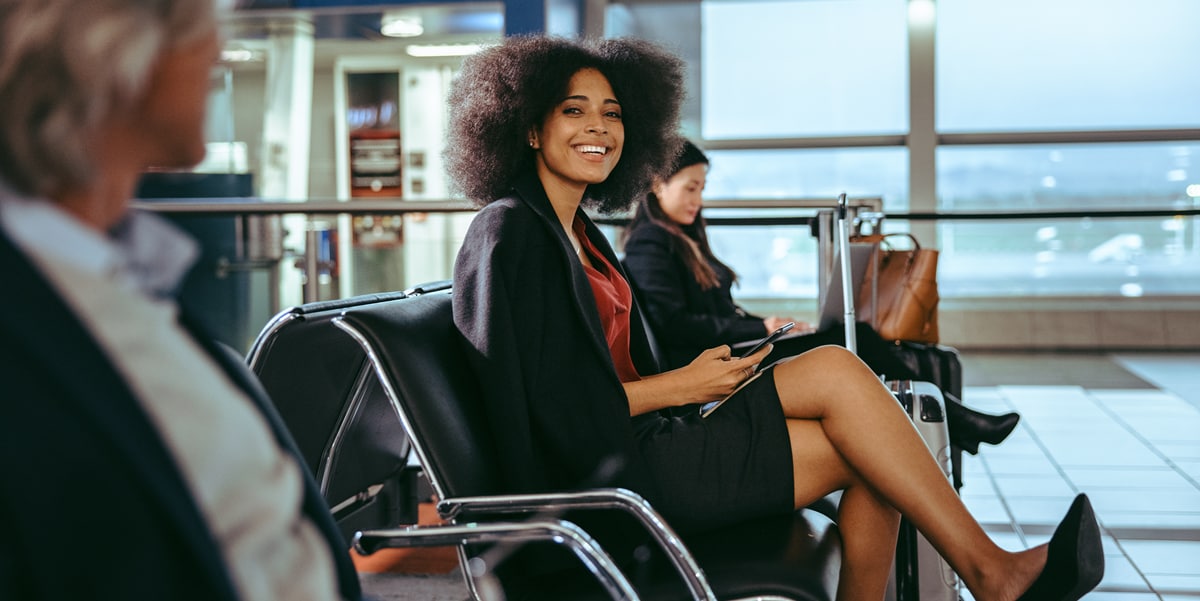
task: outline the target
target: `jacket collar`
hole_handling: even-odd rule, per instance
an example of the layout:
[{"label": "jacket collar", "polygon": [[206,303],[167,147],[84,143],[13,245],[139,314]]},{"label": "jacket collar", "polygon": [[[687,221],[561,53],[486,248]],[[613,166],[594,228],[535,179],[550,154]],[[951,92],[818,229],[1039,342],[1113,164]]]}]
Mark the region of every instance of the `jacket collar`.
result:
[{"label": "jacket collar", "polygon": [[[592,347],[608,364],[612,365],[612,359],[607,345],[594,295],[586,274],[580,261],[576,259],[574,250],[536,173],[532,172],[517,181],[514,187],[518,198],[527,204],[539,217],[545,226],[559,244],[560,255],[567,265],[571,281],[571,292],[577,313],[587,326]],[[586,233],[595,246],[608,257],[608,244],[599,233],[582,209],[577,209],[576,216],[584,221]],[[615,375],[615,366],[611,371]]]}]

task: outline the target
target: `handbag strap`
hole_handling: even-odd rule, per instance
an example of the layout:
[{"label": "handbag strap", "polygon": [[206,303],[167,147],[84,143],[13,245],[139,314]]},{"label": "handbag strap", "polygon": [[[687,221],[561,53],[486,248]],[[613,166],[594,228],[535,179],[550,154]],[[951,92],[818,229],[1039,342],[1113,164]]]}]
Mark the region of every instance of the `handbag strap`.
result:
[{"label": "handbag strap", "polygon": [[897,238],[907,238],[911,243],[913,252],[914,251],[920,250],[921,246],[918,240],[911,233],[903,232],[883,235],[880,240],[881,247],[882,247],[886,250],[897,250],[894,246],[891,240]]},{"label": "handbag strap", "polygon": [[888,234],[872,234],[858,235],[851,237],[851,242],[872,243],[879,243],[882,249],[886,251],[897,250],[892,243],[890,239],[899,238],[907,238],[910,242],[912,246],[912,250],[919,250],[921,246],[918,240],[911,233],[901,232]]}]

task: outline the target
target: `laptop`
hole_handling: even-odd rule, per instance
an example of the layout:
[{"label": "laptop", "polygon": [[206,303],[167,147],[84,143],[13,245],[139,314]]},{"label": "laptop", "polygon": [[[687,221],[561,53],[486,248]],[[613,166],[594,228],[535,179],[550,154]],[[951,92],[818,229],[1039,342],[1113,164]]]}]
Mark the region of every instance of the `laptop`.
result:
[{"label": "laptop", "polygon": [[[843,294],[841,261],[840,252],[835,248],[833,267],[824,300],[818,315],[817,330],[822,331],[843,325],[845,314]],[[858,300],[864,283],[865,275],[878,244],[874,243],[850,243],[850,249],[851,279],[853,288],[853,298]]]}]

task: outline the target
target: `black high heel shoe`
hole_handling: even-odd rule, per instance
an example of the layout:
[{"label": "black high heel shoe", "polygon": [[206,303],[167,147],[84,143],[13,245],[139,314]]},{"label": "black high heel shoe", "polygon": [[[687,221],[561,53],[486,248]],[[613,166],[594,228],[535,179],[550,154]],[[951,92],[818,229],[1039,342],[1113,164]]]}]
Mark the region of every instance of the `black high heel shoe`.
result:
[{"label": "black high heel shoe", "polygon": [[1104,574],[1105,564],[1099,528],[1089,500],[1085,494],[1078,494],[1063,520],[1058,525],[1049,544],[1046,565],[1028,590],[1017,601],[1076,601],[1099,584]]},{"label": "black high heel shoe", "polygon": [[1014,430],[1020,419],[1020,415],[1014,412],[998,415],[989,414],[976,411],[967,407],[951,395],[945,395],[949,437],[953,443],[971,455],[977,454],[980,442],[996,445],[1006,439]]}]

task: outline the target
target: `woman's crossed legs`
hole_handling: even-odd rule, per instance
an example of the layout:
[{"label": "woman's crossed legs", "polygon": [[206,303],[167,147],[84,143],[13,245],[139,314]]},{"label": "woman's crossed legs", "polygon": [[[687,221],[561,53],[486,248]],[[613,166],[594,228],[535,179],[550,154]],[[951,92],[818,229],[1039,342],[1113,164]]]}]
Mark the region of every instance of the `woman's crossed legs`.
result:
[{"label": "woman's crossed legs", "polygon": [[843,563],[838,594],[839,601],[882,599],[894,551],[900,513],[912,521],[955,570],[978,601],[1014,601],[1028,588],[1046,564],[1046,545],[1013,554],[998,547],[968,512],[899,403],[866,365],[842,347],[830,346],[815,349],[776,366],[774,377],[788,425],[794,462],[796,506],[801,508],[833,491],[844,490],[839,510],[839,527],[843,540]]}]

